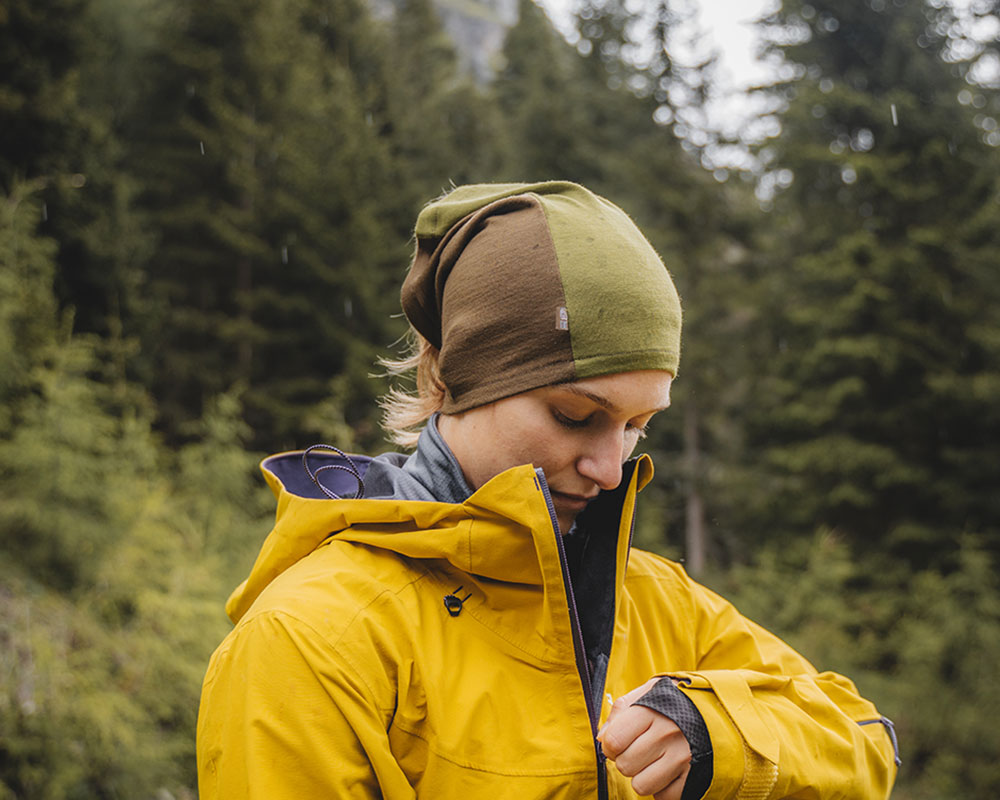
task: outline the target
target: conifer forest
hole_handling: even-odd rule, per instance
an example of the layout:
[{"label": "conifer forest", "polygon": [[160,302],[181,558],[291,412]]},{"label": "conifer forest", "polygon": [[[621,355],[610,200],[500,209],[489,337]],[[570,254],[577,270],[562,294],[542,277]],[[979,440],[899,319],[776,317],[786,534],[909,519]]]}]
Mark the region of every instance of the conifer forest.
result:
[{"label": "conifer forest", "polygon": [[561,34],[533,0],[523,0],[487,81],[463,68],[431,0],[399,0],[390,12],[353,0],[0,0],[0,800],[195,799],[194,733],[201,683],[210,654],[230,628],[222,604],[250,567],[273,518],[273,499],[256,468],[263,454],[324,442],[371,455],[386,450],[376,401],[389,385],[376,359],[403,352],[398,290],[413,248],[412,227],[420,206],[455,184],[490,181],[577,180],[627,209],[657,248],[678,284],[685,310],[683,354],[672,407],[658,418],[643,446],[657,464],[634,535],[639,545],[684,561],[690,572],[803,652],[817,667],[845,673],[895,722],[903,760],[893,798],[940,800],[1000,797],[1000,50],[1000,0],[778,0],[756,25],[774,80],[748,91],[755,113],[736,137],[704,122],[717,61],[679,58],[674,50],[687,5],[673,0],[577,0],[572,36]]}]

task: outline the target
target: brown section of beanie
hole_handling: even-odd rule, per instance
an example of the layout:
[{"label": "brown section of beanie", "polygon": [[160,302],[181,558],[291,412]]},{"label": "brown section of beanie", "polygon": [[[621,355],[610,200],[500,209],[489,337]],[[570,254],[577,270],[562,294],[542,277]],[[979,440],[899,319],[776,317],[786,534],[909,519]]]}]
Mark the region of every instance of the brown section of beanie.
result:
[{"label": "brown section of beanie", "polygon": [[[565,302],[555,250],[543,209],[535,196],[521,195],[490,203],[455,226],[437,243],[422,242],[402,292],[404,309],[417,330],[434,344],[440,330],[441,376],[448,390],[442,412],[456,413],[544,385],[575,379],[575,371],[570,336],[565,317]],[[432,253],[426,249],[428,244],[435,245]]]}]

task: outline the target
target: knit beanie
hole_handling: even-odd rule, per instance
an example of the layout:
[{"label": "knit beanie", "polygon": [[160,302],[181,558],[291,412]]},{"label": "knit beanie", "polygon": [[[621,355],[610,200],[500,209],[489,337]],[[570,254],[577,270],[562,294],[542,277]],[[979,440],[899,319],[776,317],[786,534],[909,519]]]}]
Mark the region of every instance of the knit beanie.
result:
[{"label": "knit beanie", "polygon": [[440,351],[439,370],[447,391],[442,412],[456,413],[546,385],[635,370],[654,369],[677,373],[680,345],[681,309],[677,291],[662,261],[630,218],[616,205],[569,181],[529,184],[484,184],[459,187],[424,208],[416,220],[416,253],[402,288],[402,308],[412,326]]}]

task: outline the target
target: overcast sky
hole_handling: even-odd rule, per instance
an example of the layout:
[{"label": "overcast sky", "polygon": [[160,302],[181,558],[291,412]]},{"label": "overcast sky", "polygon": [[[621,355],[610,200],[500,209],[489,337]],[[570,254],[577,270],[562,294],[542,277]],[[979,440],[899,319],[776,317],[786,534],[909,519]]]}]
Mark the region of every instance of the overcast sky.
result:
[{"label": "overcast sky", "polygon": [[[754,116],[754,107],[741,92],[742,87],[767,82],[768,70],[754,56],[755,34],[752,22],[768,8],[777,4],[777,0],[686,0],[697,10],[696,29],[703,37],[702,47],[715,49],[720,58],[717,79],[721,85],[716,88],[715,99],[708,107],[711,127],[732,134],[743,128],[745,120]],[[546,7],[554,22],[565,30],[573,0],[537,0]],[[675,51],[674,56],[683,59],[683,54]],[[676,0],[676,5],[683,6],[684,0]]]},{"label": "overcast sky", "polygon": [[[736,86],[744,86],[761,79],[765,75],[762,68],[753,57],[754,34],[751,22],[765,9],[772,4],[771,0],[687,0],[697,7],[699,27],[710,43],[716,47],[722,58],[724,75],[719,75]],[[571,5],[571,0],[540,0],[556,21],[564,20]]]}]

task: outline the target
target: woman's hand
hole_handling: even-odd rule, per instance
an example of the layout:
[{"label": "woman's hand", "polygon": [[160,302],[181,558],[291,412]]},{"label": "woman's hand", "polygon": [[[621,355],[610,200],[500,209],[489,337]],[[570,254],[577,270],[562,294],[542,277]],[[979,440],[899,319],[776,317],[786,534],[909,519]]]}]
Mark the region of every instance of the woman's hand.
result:
[{"label": "woman's hand", "polygon": [[622,774],[631,778],[634,791],[641,796],[652,796],[657,800],[680,800],[690,767],[691,753],[687,740],[671,719],[649,708],[632,704],[652,688],[659,678],[652,678],[646,683],[615,700],[608,718],[597,737],[607,758],[611,759]]}]

